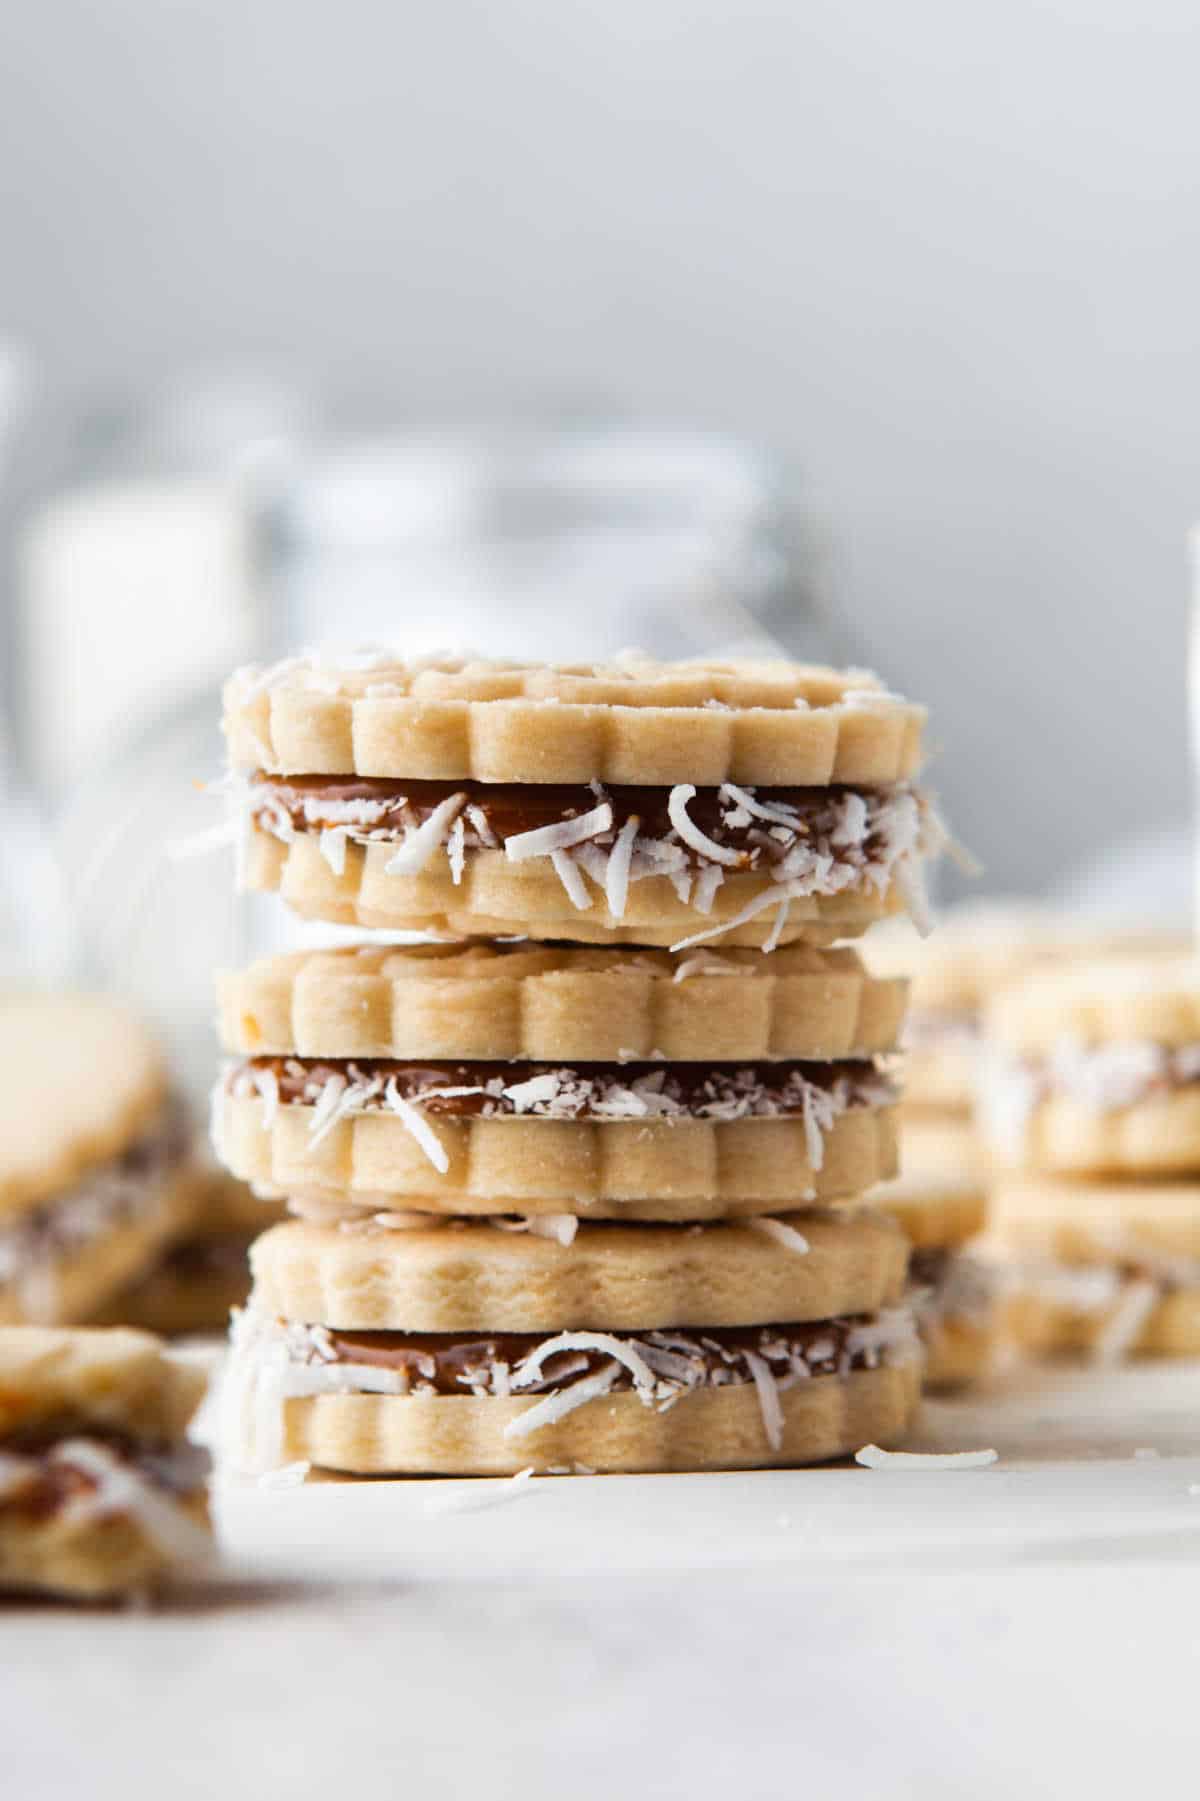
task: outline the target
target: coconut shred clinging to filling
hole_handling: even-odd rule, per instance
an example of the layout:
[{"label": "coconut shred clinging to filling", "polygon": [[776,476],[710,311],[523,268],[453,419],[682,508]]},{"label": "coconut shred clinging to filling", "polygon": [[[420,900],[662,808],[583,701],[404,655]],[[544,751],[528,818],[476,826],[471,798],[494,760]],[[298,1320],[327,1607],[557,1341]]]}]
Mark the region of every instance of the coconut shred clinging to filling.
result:
[{"label": "coconut shred clinging to filling", "polygon": [[[588,910],[598,888],[613,919],[624,919],[629,886],[648,877],[666,878],[683,904],[706,916],[727,874],[746,873],[768,877],[771,891],[752,904],[755,912],[807,895],[833,896],[848,890],[883,892],[896,882],[920,925],[927,913],[920,876],[921,858],[938,852],[947,838],[927,797],[908,783],[863,790],[843,786],[758,789],[729,784],[700,790],[689,784],[665,787],[482,784],[309,777],[275,778],[258,773],[248,789],[248,806],[254,825],[285,843],[306,832],[318,834],[322,853],[336,875],[344,873],[346,844],[395,843],[384,873],[416,876],[444,855],[455,885],[461,882],[469,855],[500,849],[513,864],[548,858],[574,908]],[[730,921],[685,943],[728,930]]]}]

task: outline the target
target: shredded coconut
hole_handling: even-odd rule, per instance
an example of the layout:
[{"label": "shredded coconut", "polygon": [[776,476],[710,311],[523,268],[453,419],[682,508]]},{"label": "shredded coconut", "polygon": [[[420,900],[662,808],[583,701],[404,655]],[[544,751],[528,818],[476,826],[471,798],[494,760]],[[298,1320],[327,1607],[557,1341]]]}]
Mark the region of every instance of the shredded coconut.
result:
[{"label": "shredded coconut", "polygon": [[505,839],[505,855],[511,861],[520,861],[567,850],[612,829],[613,815],[611,804],[605,801],[587,813],[576,818],[559,821]]},{"label": "shredded coconut", "polygon": [[440,1139],[420,1111],[401,1095],[394,1078],[389,1081],[385,1090],[385,1102],[406,1127],[432,1164],[440,1173],[445,1174],[449,1167],[449,1156]]},{"label": "shredded coconut", "polygon": [[918,1453],[886,1450],[872,1444],[862,1448],[855,1453],[855,1461],[861,1466],[872,1469],[918,1470],[931,1471],[982,1468],[998,1462],[998,1452],[993,1448],[953,1453]]},{"label": "shredded coconut", "polygon": [[678,784],[672,788],[668,800],[668,813],[672,824],[682,840],[700,855],[713,863],[727,867],[738,867],[744,860],[741,851],[720,845],[704,834],[687,814],[687,803],[695,797],[697,790],[693,784]]},{"label": "shredded coconut", "polygon": [[798,1254],[807,1254],[811,1248],[809,1242],[798,1229],[774,1217],[758,1216],[750,1218],[745,1222],[750,1229],[773,1240],[782,1246]]},{"label": "shredded coconut", "polygon": [[405,839],[384,867],[384,873],[390,875],[416,875],[424,870],[437,850],[444,843],[452,823],[457,817],[466,802],[466,794],[456,792],[440,803],[423,823],[414,830],[406,833]]}]

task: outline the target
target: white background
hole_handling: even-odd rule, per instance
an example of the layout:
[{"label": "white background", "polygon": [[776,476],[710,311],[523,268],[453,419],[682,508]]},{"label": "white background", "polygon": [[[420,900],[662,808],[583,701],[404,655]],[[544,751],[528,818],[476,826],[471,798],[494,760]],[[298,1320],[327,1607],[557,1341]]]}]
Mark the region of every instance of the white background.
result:
[{"label": "white background", "polygon": [[578,397],[748,433],[789,457],[828,553],[821,580],[895,683],[932,701],[949,759],[941,785],[999,885],[1036,884],[1120,831],[1181,816],[1187,807],[1183,680],[1186,529],[1198,502],[1200,15],[1189,0],[946,0],[709,4],[680,0],[491,0],[220,3],[216,0],[41,0],[0,17],[0,323],[31,344],[52,384],[95,393],[222,357],[267,355],[320,376],[379,417],[452,413]]}]

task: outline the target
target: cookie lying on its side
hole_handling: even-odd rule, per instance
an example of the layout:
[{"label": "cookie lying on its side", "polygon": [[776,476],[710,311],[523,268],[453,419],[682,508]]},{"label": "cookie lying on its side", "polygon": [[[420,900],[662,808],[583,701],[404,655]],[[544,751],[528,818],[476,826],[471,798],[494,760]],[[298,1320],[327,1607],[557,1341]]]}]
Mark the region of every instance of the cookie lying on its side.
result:
[{"label": "cookie lying on its side", "polygon": [[446,658],[414,664],[383,655],[355,668],[295,657],[273,669],[242,671],[225,689],[225,728],[232,765],[252,774],[247,803],[252,828],[244,872],[251,888],[278,890],[300,915],[341,923],[486,935],[527,932],[539,938],[675,946],[719,937],[731,944],[832,943],[919,899],[921,857],[942,842],[935,814],[912,780],[919,766],[924,710],[889,694],[870,675],[782,663],[662,664],[633,658],[610,668],[527,666]]},{"label": "cookie lying on its side", "polygon": [[227,1051],[241,1054],[218,1085],[212,1117],[223,1160],[262,1193],[287,1196],[300,1212],[573,1213],[584,1217],[658,1220],[720,1218],[857,1195],[895,1171],[894,1092],[878,1057],[893,1050],[903,1013],[904,983],[869,979],[852,951],[788,947],[768,959],[753,951],[679,953],[510,944],[302,953],[266,960],[222,983],[222,1034]]},{"label": "cookie lying on its side", "polygon": [[174,1568],[203,1559],[211,1550],[206,1492],[207,1456],[186,1441],[186,1428],[202,1396],[206,1379],[197,1369],[172,1362],[154,1338],[133,1331],[0,1326],[0,1591],[38,1592],[98,1600],[155,1586]]},{"label": "cookie lying on its side", "polygon": [[0,1087],[0,1323],[83,1321],[152,1261],[160,1246],[184,1228],[196,1204],[189,1126],[168,1088],[165,1067],[157,1046],[140,1023],[113,1004],[92,996],[14,998],[0,1003],[0,1051],[4,1072]]},{"label": "cookie lying on its side", "polygon": [[507,1474],[529,1467],[627,1471],[724,1469],[810,1463],[846,1454],[865,1442],[895,1443],[918,1404],[920,1361],[912,1316],[900,1303],[908,1249],[896,1226],[879,1216],[813,1213],[777,1220],[693,1228],[583,1224],[569,1249],[535,1236],[506,1236],[487,1223],[444,1223],[439,1229],[338,1231],[301,1223],[276,1226],[251,1253],[256,1289],[238,1324],[226,1401],[232,1460],[254,1470],[300,1460],[351,1473]]}]

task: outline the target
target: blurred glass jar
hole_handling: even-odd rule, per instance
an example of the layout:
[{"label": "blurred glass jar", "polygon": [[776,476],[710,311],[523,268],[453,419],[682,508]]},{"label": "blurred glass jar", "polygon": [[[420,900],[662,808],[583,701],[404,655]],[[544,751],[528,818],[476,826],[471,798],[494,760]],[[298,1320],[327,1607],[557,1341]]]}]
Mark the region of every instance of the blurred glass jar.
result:
[{"label": "blurred glass jar", "polygon": [[844,659],[848,645],[816,602],[802,535],[771,460],[746,445],[721,437],[614,426],[409,436],[337,448],[302,462],[274,518],[277,647],[338,641],[378,642],[416,656],[447,648],[556,661],[598,660],[632,646],[661,657],[782,654],[813,660]]}]

